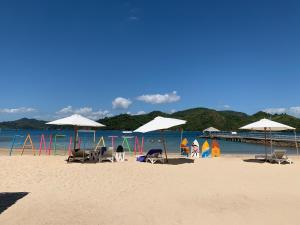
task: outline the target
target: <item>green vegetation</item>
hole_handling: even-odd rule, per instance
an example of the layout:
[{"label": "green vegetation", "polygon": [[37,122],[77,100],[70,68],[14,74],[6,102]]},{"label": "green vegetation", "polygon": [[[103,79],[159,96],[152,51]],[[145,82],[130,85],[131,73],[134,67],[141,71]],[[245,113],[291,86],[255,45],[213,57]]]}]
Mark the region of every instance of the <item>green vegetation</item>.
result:
[{"label": "green vegetation", "polygon": [[156,117],[157,116],[163,116],[170,117],[187,120],[187,124],[182,127],[186,130],[193,131],[201,131],[208,127],[212,126],[217,128],[221,130],[227,131],[238,130],[240,127],[263,118],[267,118],[279,122],[295,127],[299,130],[300,128],[300,119],[286,114],[274,115],[269,114],[264,112],[259,112],[253,115],[248,115],[244,113],[232,111],[218,111],[210,109],[204,108],[194,108],[186,110],[177,112],[172,114],[168,114],[157,111],[152,112],[148,114],[140,115],[134,115],[122,114],[114,117],[102,119],[98,121],[108,126],[104,129],[110,129],[133,130]]},{"label": "green vegetation", "polygon": [[33,119],[23,118],[18,120],[13,121],[1,122],[0,124],[0,128],[9,129],[45,129],[49,126],[45,124],[47,122],[45,121]]},{"label": "green vegetation", "polygon": [[[225,131],[229,131],[236,130],[240,127],[263,118],[267,118],[279,122],[295,127],[300,131],[300,119],[286,114],[277,114],[273,115],[263,112],[259,112],[253,115],[248,115],[244,113],[232,111],[220,111],[204,108],[195,108],[181,111],[169,114],[158,111],[154,111],[150,113],[142,115],[133,115],[123,114],[98,120],[97,121],[106,125],[104,129],[111,130],[133,130],[156,117],[157,116],[161,116],[170,117],[187,120],[187,124],[182,127],[186,130],[195,131],[200,131],[208,127],[212,126]],[[28,119],[24,118],[19,120],[7,122],[0,122],[0,128],[19,129],[42,129],[55,128],[45,124],[47,122],[33,119]]]}]

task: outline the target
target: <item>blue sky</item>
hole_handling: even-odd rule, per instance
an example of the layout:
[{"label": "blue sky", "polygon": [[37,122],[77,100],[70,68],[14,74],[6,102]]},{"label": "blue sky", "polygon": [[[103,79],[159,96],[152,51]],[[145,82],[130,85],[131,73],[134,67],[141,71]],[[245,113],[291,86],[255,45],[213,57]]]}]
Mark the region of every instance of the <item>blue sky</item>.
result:
[{"label": "blue sky", "polygon": [[261,110],[272,112],[285,112],[300,117],[299,87],[300,81],[300,13],[300,1],[241,1],[224,0],[190,1],[141,1],[74,1],[42,1],[0,1],[0,67],[1,85],[0,120],[9,120],[24,117],[51,119],[77,112],[95,119],[103,116],[129,112],[134,114],[158,110],[169,112],[195,107],[236,110],[251,114]]}]

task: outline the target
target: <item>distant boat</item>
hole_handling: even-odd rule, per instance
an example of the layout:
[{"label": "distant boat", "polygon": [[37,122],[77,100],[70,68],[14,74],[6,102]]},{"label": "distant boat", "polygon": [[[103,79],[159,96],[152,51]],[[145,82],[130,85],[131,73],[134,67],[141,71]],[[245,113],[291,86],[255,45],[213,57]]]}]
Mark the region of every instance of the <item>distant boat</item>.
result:
[{"label": "distant boat", "polygon": [[130,131],[122,131],[123,134],[132,134],[134,132]]}]

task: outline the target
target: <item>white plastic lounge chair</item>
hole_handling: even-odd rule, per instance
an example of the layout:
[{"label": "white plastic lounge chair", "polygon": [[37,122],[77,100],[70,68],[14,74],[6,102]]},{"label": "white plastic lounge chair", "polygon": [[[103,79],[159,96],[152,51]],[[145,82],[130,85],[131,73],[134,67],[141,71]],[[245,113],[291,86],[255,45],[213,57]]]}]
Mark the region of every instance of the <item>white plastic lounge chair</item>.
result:
[{"label": "white plastic lounge chair", "polygon": [[271,155],[267,157],[267,161],[271,162],[269,163],[275,162],[279,164],[284,163],[282,162],[286,162],[290,164],[293,162],[289,159],[288,158],[286,153],[288,152],[285,150],[274,150],[272,154]]},{"label": "white plastic lounge chair", "polygon": [[164,159],[161,152],[156,152],[158,153],[155,153],[147,155],[146,160],[147,163],[148,161],[153,164],[159,161],[162,163],[164,163]]},{"label": "white plastic lounge chair", "polygon": [[111,147],[110,147],[105,151],[103,152],[104,149],[101,149],[101,151],[99,155],[99,162],[105,161],[108,160],[112,162],[114,162],[115,158],[114,149]]},{"label": "white plastic lounge chair", "polygon": [[162,163],[164,163],[164,158],[162,156],[158,156],[154,157],[150,156],[152,157],[148,157],[147,160],[148,161],[152,163],[153,164],[159,161]]},{"label": "white plastic lounge chair", "polygon": [[266,156],[266,154],[258,154],[260,155],[255,155],[255,159],[267,160],[265,159],[268,158],[269,155]]}]

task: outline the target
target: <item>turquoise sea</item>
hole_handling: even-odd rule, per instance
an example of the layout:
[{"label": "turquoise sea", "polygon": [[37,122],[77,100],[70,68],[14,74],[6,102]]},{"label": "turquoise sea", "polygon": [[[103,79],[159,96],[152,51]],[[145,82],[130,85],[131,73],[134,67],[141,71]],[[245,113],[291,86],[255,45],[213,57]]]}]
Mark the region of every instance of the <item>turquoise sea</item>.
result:
[{"label": "turquoise sea", "polygon": [[[70,137],[75,135],[73,130],[49,130],[45,131],[37,130],[1,130],[0,132],[0,151],[7,151],[8,153],[12,145],[13,139],[15,139],[14,144],[14,148],[20,148],[25,140],[27,134],[29,133],[33,141],[36,150],[38,150],[40,146],[40,142],[42,134],[44,135],[47,148],[49,145],[50,136],[52,136],[52,150],[55,148],[61,150],[67,150],[70,142]],[[94,133],[79,132],[81,147],[87,149],[93,149],[101,136],[103,136],[106,144],[106,146],[111,146],[112,142],[110,136],[116,136],[114,145],[116,146],[122,144],[123,140],[122,136],[137,136],[141,145],[142,137],[144,137],[144,152],[152,148],[162,148],[161,136],[161,132],[154,132],[143,134],[138,133],[126,134],[122,133],[122,131],[108,131],[98,130],[95,134],[96,143],[94,140]],[[223,154],[251,154],[264,153],[265,149],[264,145],[243,143],[226,141],[219,140],[222,155]],[[166,139],[168,151],[173,153],[180,152],[179,148],[181,137],[181,132],[177,131],[165,131],[164,135]],[[187,138],[190,145],[196,138],[201,146],[206,139],[198,138],[203,133],[199,132],[190,132],[186,131],[182,133],[183,138]],[[135,137],[127,140],[132,151],[135,141]],[[284,149],[287,149],[289,154],[296,154],[296,148],[289,148],[285,147]],[[288,135],[293,136],[290,132]],[[210,144],[212,140],[208,140]],[[270,147],[268,147],[268,151],[270,151]],[[273,147],[279,149],[281,147]],[[56,137],[56,144],[55,141],[55,135]]]}]

